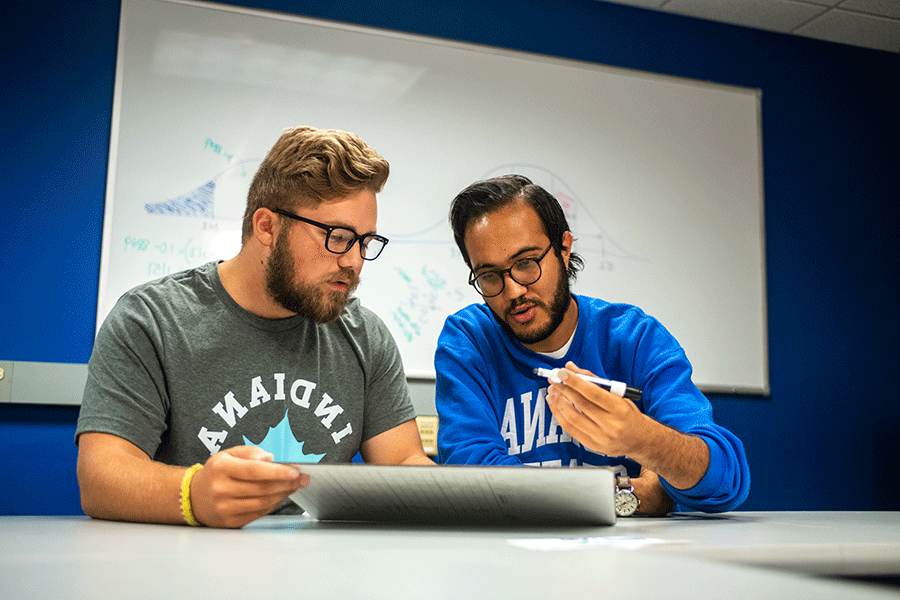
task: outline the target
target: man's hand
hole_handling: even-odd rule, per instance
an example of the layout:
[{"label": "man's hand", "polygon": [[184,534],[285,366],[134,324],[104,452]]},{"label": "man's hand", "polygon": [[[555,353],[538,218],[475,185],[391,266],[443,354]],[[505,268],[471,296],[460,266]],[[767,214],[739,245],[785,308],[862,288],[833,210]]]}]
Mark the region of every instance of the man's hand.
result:
[{"label": "man's hand", "polygon": [[701,438],[676,431],[642,413],[632,401],[614,394],[573,374],[593,375],[589,371],[579,368],[570,361],[559,373],[560,383],[551,383],[546,398],[550,408],[562,429],[591,451],[613,456],[627,456],[656,473],[677,489],[690,489],[702,479],[709,465],[709,448]]},{"label": "man's hand", "polygon": [[636,515],[655,517],[667,515],[673,509],[675,504],[665,491],[660,482],[657,474],[649,469],[643,468],[639,477],[631,479],[631,483],[634,488],[634,492],[640,501]]},{"label": "man's hand", "polygon": [[[186,469],[154,461],[134,444],[111,434],[89,432],[80,435],[77,470],[83,511],[91,517],[104,519],[161,523],[184,523],[180,501],[181,483]],[[204,466],[194,474],[190,488],[192,510],[196,519],[205,525],[221,527],[240,527],[272,511],[281,500],[309,482],[308,476],[287,465],[272,464],[272,455],[254,446],[241,446],[222,451],[210,457]]]},{"label": "man's hand", "polygon": [[309,476],[300,472],[292,466],[273,463],[271,454],[255,446],[238,446],[213,454],[191,480],[190,493],[192,508],[196,519],[205,526],[239,528],[260,517],[267,515],[286,497],[298,489],[309,484]]},{"label": "man's hand", "polygon": [[592,451],[613,456],[622,456],[629,453],[640,439],[645,417],[631,400],[614,394],[592,383],[570,374],[569,372],[590,375],[594,374],[569,362],[564,370],[560,370],[558,376],[563,382],[550,384],[546,398],[551,410],[562,428],[580,443]]}]

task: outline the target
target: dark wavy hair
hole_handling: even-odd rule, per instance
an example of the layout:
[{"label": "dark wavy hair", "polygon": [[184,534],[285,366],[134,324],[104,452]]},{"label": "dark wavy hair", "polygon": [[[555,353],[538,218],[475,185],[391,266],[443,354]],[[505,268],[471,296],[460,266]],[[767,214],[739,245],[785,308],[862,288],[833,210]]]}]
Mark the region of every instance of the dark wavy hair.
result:
[{"label": "dark wavy hair", "polygon": [[[465,233],[469,223],[473,220],[518,201],[522,201],[533,208],[543,224],[544,231],[551,243],[557,256],[561,256],[563,234],[570,230],[562,207],[553,195],[524,176],[514,174],[510,174],[473,183],[458,194],[451,203],[449,218],[455,241],[467,265],[472,266],[465,245]],[[571,252],[567,272],[570,282],[574,282],[584,263],[580,255]]]}]

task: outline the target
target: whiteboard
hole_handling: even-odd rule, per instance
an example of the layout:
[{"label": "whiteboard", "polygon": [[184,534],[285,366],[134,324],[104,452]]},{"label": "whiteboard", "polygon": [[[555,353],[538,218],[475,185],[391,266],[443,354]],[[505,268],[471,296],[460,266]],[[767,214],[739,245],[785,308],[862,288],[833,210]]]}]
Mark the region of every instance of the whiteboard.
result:
[{"label": "whiteboard", "polygon": [[705,391],[768,393],[768,383],[759,90],[657,75],[568,60],[209,3],[168,0],[123,0],[119,43],[98,301],[98,327],[122,292],[142,282],[213,260],[231,258],[238,250],[246,191],[257,166],[285,127],[300,125],[355,131],[391,163],[391,175],[379,199],[378,231],[391,239],[382,257],[364,266],[357,296],[383,319],[397,340],[409,378],[431,378],[437,338],[446,315],[481,299],[467,283],[468,272],[453,241],[446,214],[452,197],[474,180],[514,172],[524,174],[556,196],[564,208],[586,266],[573,291],[639,306],[662,322],[683,345],[695,369],[694,382]]}]

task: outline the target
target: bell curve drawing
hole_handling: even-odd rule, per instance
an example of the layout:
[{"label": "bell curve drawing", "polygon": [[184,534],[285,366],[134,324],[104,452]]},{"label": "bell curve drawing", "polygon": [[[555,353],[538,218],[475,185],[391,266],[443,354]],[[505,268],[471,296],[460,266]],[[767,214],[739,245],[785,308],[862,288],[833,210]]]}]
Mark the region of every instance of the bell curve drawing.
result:
[{"label": "bell curve drawing", "polygon": [[147,214],[193,217],[206,219],[227,218],[233,219],[235,215],[242,215],[246,201],[246,188],[249,184],[248,175],[251,177],[261,162],[257,160],[246,160],[238,163],[198,187],[183,194],[160,202],[144,204]]}]

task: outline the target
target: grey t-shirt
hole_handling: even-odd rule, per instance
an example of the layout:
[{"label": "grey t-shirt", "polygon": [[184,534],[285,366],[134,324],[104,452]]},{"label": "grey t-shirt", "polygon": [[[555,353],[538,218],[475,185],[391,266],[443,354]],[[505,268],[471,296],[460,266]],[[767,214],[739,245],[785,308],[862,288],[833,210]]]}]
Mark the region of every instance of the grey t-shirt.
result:
[{"label": "grey t-shirt", "polygon": [[89,364],[87,381],[76,433],[103,431],[131,441],[156,461],[183,466],[205,462],[213,452],[250,443],[273,453],[277,461],[316,462],[349,462],[358,451],[360,443],[415,417],[397,346],[383,322],[353,298],[339,319],[322,325],[299,316],[281,320],[266,320],[242,309],[224,289],[214,262],[137,287],[122,296],[100,329]]}]

